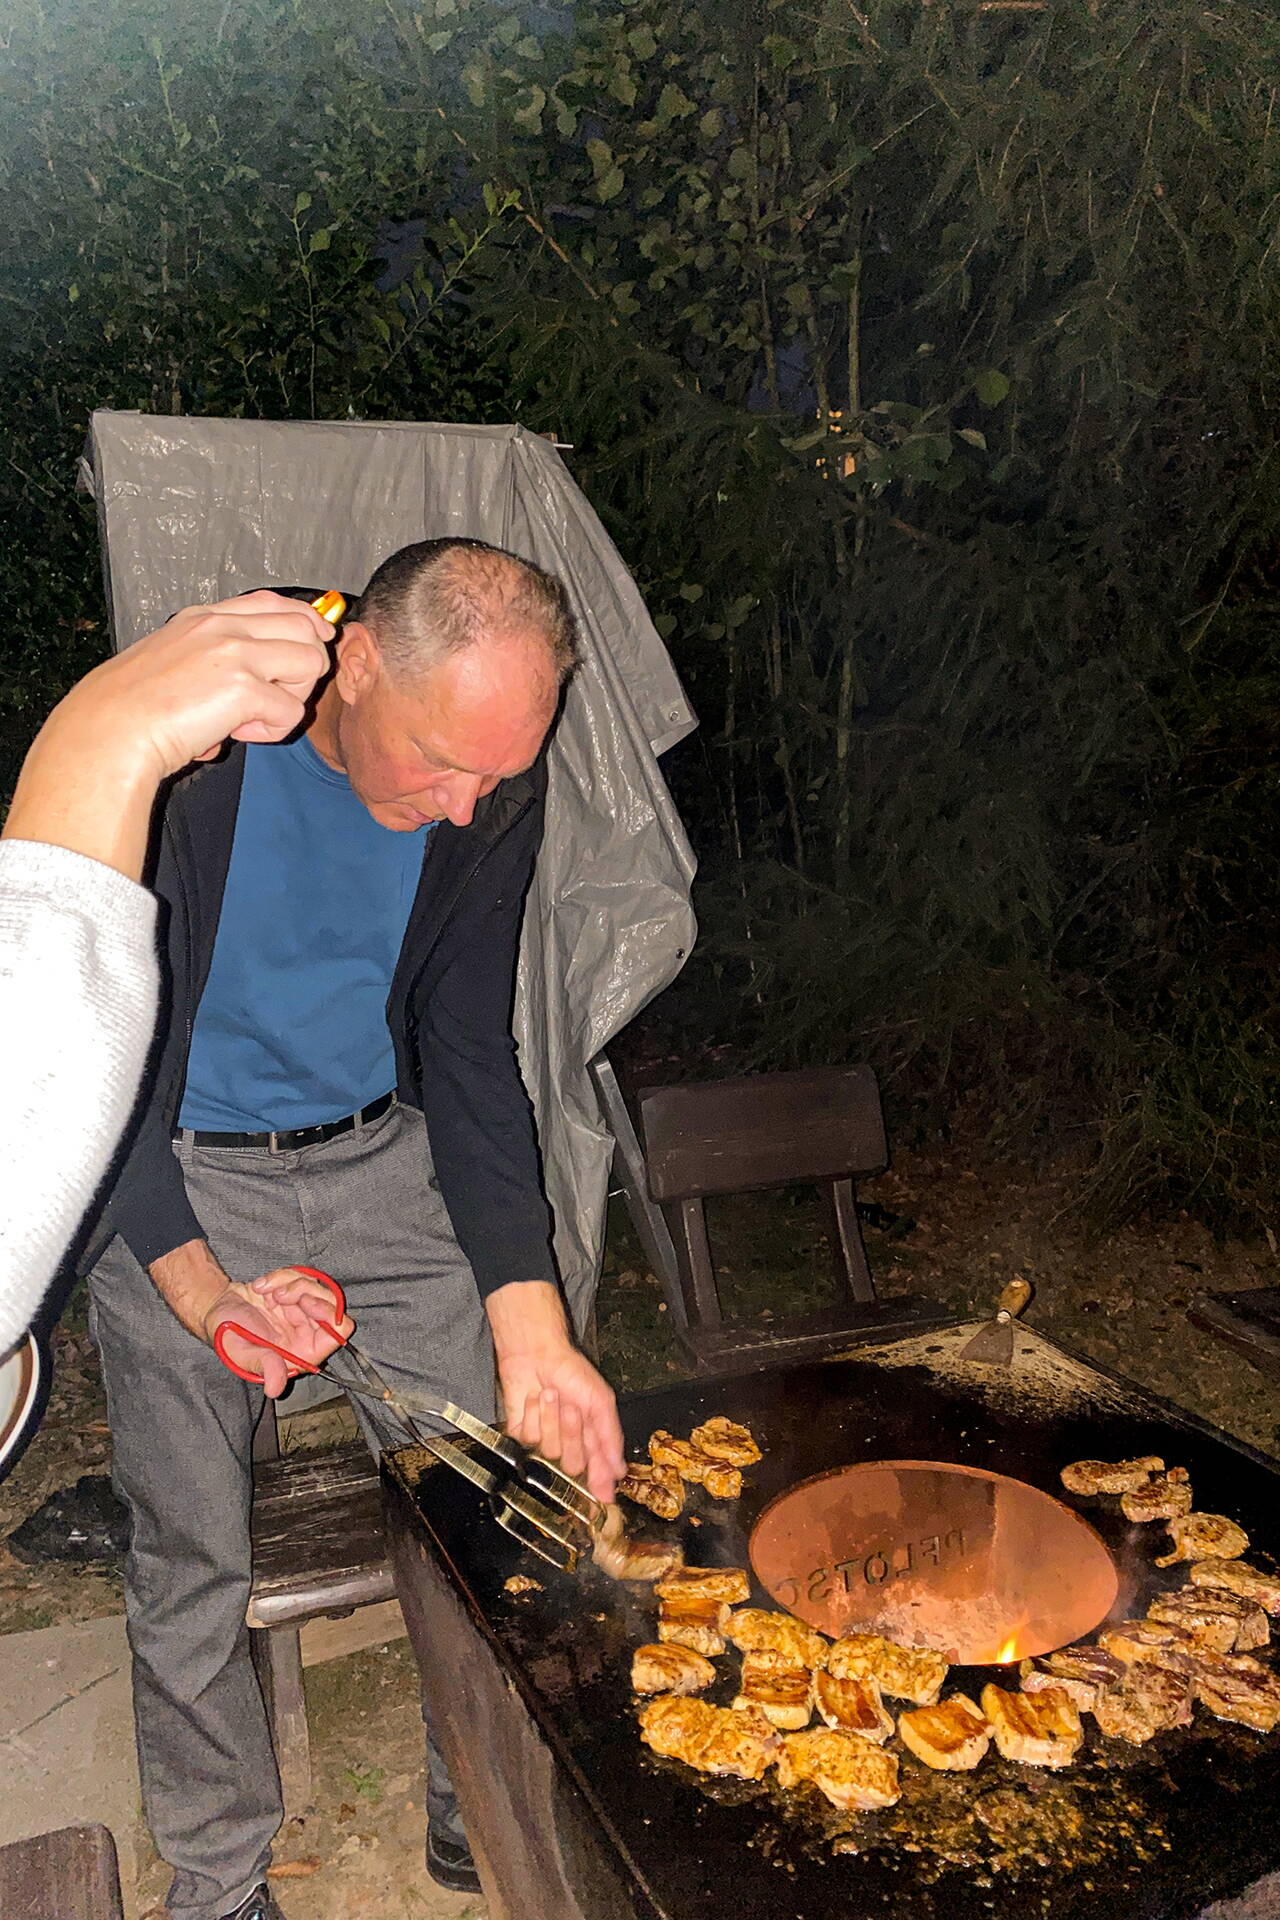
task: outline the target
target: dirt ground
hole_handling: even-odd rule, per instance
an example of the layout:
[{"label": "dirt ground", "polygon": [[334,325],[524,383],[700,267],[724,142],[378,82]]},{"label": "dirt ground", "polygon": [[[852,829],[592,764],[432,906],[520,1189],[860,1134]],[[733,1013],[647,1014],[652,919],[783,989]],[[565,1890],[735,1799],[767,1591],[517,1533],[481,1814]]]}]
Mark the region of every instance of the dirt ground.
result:
[{"label": "dirt ground", "polygon": [[[312,1732],[315,1791],[314,1806],[305,1816],[289,1821],[277,1840],[272,1890],[290,1920],[457,1920],[484,1920],[484,1902],[474,1896],[452,1895],[434,1887],[423,1868],[422,1736],[416,1667],[406,1641],[402,1638],[381,1649],[371,1649],[310,1669],[307,1676],[308,1715]],[[143,1920],[165,1920],[163,1904],[170,1871],[153,1855],[139,1882]]]},{"label": "dirt ground", "polygon": [[[987,1309],[1006,1280],[1019,1273],[1036,1289],[1027,1323],[1264,1450],[1276,1451],[1280,1388],[1188,1323],[1183,1312],[1192,1293],[1276,1284],[1277,1259],[1266,1242],[1216,1241],[1189,1218],[1136,1227],[1093,1241],[1067,1206],[1070,1176],[986,1165],[973,1152],[955,1146],[899,1156],[893,1169],[861,1196],[875,1206],[865,1232],[873,1268],[883,1292],[921,1292],[963,1315]],[[421,1743],[415,1672],[404,1640],[310,1669],[308,1693],[317,1783],[315,1809],[281,1834],[276,1892],[290,1920],[482,1920],[482,1903],[437,1893],[422,1870]],[[821,1214],[804,1195],[753,1196],[712,1211],[711,1229],[726,1295],[736,1310],[766,1316],[823,1299],[829,1255]],[[54,1489],[109,1464],[110,1447],[94,1353],[75,1302],[56,1335],[56,1380],[44,1428],[0,1490],[0,1539]],[[603,1365],[619,1390],[638,1389],[685,1371],[671,1341],[661,1288],[644,1267],[621,1205],[615,1200],[597,1317]],[[20,1565],[0,1548],[0,1631],[9,1632],[120,1611],[119,1581],[115,1573]],[[154,1860],[143,1876],[144,1912],[162,1903],[167,1871]]]}]

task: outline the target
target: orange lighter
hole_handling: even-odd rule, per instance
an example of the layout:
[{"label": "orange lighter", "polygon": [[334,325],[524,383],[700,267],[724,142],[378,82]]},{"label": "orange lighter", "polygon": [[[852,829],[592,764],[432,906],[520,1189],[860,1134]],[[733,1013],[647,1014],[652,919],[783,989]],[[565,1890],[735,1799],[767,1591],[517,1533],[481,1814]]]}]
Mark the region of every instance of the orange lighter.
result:
[{"label": "orange lighter", "polygon": [[311,603],[313,609],[319,613],[321,617],[336,629],[346,610],[346,601],[343,595],[335,590],[328,590]]}]

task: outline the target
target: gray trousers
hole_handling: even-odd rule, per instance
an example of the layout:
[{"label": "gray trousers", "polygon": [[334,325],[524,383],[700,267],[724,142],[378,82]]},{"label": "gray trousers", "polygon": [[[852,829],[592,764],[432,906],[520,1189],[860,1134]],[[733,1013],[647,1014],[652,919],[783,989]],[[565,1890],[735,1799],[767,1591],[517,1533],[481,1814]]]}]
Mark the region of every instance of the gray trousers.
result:
[{"label": "gray trousers", "polygon": [[[168,1906],[185,1920],[215,1920],[232,1911],[263,1877],[283,1811],[263,1701],[250,1657],[245,1612],[250,1591],[251,1438],[264,1405],[261,1390],[241,1381],[178,1323],[123,1242],[115,1239],[90,1277],[92,1323],[104,1366],[117,1488],[131,1510],[133,1531],[125,1588],[144,1811],[158,1850],[175,1871]],[[191,1201],[216,1256],[234,1281],[297,1262],[329,1272],[344,1287],[361,1348],[394,1385],[450,1398],[489,1419],[494,1405],[493,1347],[472,1272],[458,1246],[433,1172],[424,1121],[416,1110],[394,1105],[381,1119],[325,1144],[289,1153],[174,1145]],[[448,1791],[447,1776],[431,1752],[429,1793],[439,1802]],[[376,1452],[378,1439],[357,1402],[366,1437]]]}]

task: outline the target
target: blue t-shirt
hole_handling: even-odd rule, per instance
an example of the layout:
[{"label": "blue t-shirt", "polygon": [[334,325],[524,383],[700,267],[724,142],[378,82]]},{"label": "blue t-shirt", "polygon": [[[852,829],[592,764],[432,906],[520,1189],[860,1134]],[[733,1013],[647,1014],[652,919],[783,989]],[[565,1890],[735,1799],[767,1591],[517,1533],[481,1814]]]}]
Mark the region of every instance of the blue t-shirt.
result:
[{"label": "blue t-shirt", "polygon": [[422,867],[425,829],[396,833],[377,824],[342,775],[325,764],[304,736],[286,745],[248,745],[234,841],[210,973],[196,1016],[179,1125],[197,1130],[262,1132],[295,1129],[337,1120],[372,1102],[395,1085],[396,1076],[386,1003]]}]

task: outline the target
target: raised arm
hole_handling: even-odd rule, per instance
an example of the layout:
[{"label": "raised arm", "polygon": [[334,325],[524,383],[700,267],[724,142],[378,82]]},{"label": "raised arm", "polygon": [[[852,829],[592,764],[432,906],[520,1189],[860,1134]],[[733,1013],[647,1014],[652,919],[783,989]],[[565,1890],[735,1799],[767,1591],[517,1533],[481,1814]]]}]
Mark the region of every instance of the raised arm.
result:
[{"label": "raised arm", "polygon": [[328,625],[309,608],[275,594],[258,593],[210,607],[187,609],[162,629],[87,675],[51,713],[24,763],[0,843],[0,1056],[5,1062],[6,1099],[0,1123],[0,1353],[24,1333],[103,1173],[133,1105],[156,1015],[155,900],[138,885],[158,784],[191,760],[210,756],[228,735],[253,740],[280,739],[301,722],[307,695],[327,664]]}]

